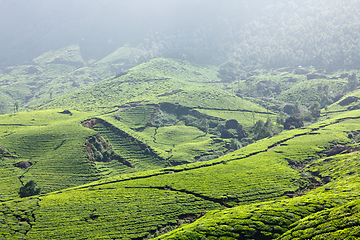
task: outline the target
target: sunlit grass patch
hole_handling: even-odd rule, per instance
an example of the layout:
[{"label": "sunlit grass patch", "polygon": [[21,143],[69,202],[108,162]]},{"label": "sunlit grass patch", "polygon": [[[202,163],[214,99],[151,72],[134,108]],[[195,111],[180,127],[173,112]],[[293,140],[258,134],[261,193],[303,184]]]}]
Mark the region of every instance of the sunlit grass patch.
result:
[{"label": "sunlit grass patch", "polygon": [[[84,143],[88,137],[94,134],[94,132],[81,126],[81,119],[90,115],[74,111],[72,115],[66,114],[62,114],[55,110],[47,110],[49,111],[31,112],[24,112],[8,115],[1,116],[5,125],[0,126],[1,132],[3,133],[0,137],[0,144],[4,145],[16,159],[11,160],[15,163],[24,159],[32,163],[31,167],[21,173],[13,166],[9,167],[14,171],[18,172],[16,177],[21,178],[24,183],[30,180],[35,180],[44,192],[48,192],[79,185],[98,179],[97,175],[93,170],[91,165],[86,162],[88,161]],[[12,127],[12,124],[18,124],[16,128]],[[19,178],[14,183],[19,183]],[[14,189],[13,191],[19,191]]]},{"label": "sunlit grass patch", "polygon": [[[69,191],[62,193],[41,197],[40,208],[36,213],[36,222],[27,237],[34,239],[48,238],[52,239],[63,238],[82,238],[80,237],[93,238],[100,236],[131,238],[144,237],[150,233],[155,231],[162,226],[177,224],[182,217],[187,215],[196,216],[202,212],[209,209],[222,208],[218,204],[210,202],[194,196],[183,193],[163,190],[161,189],[137,188],[136,180],[133,184],[114,183],[103,187],[97,187],[80,190]],[[73,222],[77,222],[76,226]]]}]

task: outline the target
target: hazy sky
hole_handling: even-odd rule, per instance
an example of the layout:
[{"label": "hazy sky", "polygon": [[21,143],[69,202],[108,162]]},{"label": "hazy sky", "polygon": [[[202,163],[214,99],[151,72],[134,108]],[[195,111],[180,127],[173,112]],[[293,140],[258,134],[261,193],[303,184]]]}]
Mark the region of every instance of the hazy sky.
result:
[{"label": "hazy sky", "polygon": [[213,26],[222,22],[228,22],[240,24],[254,17],[254,12],[249,12],[276,1],[259,0],[255,1],[236,0],[117,0],[0,0],[0,49],[2,53],[0,57],[1,62],[7,61],[26,60],[31,59],[45,51],[52,49],[57,49],[75,43],[81,44],[85,55],[92,57],[104,56],[118,47],[124,44],[136,45],[142,42],[144,38],[156,33],[172,34],[181,31],[190,33],[199,28],[206,26]]}]

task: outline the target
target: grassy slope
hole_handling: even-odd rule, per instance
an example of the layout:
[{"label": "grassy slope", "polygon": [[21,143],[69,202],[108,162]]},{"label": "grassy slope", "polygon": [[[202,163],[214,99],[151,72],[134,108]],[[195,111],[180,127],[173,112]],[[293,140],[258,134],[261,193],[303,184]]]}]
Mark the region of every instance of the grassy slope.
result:
[{"label": "grassy slope", "polygon": [[[63,115],[56,112],[61,110],[35,112],[1,115],[1,127],[2,135],[0,141],[5,147],[16,153],[16,159],[8,158],[2,162],[4,168],[2,172],[3,180],[10,185],[4,185],[3,198],[12,198],[16,196],[21,183],[18,179],[21,175],[24,183],[31,179],[36,180],[45,193],[81,184],[99,178],[111,176],[115,174],[154,169],[172,165],[169,160],[174,164],[193,162],[196,157],[216,153],[213,158],[224,153],[226,141],[216,142],[210,138],[214,136],[191,126],[185,126],[180,121],[177,125],[155,129],[150,127],[144,131],[137,131],[136,128],[146,126],[154,111],[152,105],[143,105],[148,109],[146,119],[138,122],[138,114],[143,115],[134,110],[140,108],[131,108],[123,112],[98,116],[125,134],[130,141],[118,144],[119,137],[108,129],[96,127],[97,132],[105,136],[113,145],[116,152],[134,165],[134,169],[125,166],[120,162],[103,163],[99,162],[91,164],[87,163],[87,157],[84,151],[84,143],[88,137],[97,133],[81,127],[80,122],[97,115],[93,112],[83,113],[74,111],[74,116]],[[120,104],[116,99],[112,102],[107,100],[119,97],[116,86],[123,91],[128,91],[129,95],[125,94],[126,102],[134,100],[128,95],[137,96],[137,91],[143,91],[143,97],[155,102],[178,102],[182,99],[186,99],[185,105],[199,107],[213,107],[246,110],[253,109],[266,112],[257,105],[219,90],[204,90],[202,86],[197,86],[194,82],[209,81],[209,76],[214,74],[212,69],[202,68],[180,61],[161,59],[157,59],[139,66],[126,75],[117,79],[109,79],[83,91],[91,91],[86,96],[97,95],[109,104]],[[176,80],[167,80],[154,83],[148,80],[155,74],[169,74],[176,68],[180,71],[174,71],[173,75],[179,78],[177,85],[172,84]],[[148,158],[144,157],[143,148],[139,153],[137,143],[142,143],[150,147],[157,156]],[[87,96],[85,103],[81,103],[81,98],[71,102],[87,109],[104,111],[91,104]],[[30,162],[34,165],[26,171],[13,167],[13,164],[25,160]],[[157,95],[176,90],[178,86],[187,87],[188,91],[180,92],[181,96],[172,95],[160,97]],[[50,63],[57,54],[53,53],[36,60]],[[144,94],[149,91],[145,84],[157,90],[156,94]],[[189,76],[193,76],[187,86],[181,82]],[[114,114],[121,116],[122,122],[114,120]],[[191,95],[194,99],[190,101],[190,97],[184,98],[183,94]],[[209,100],[202,95],[204,91],[208,93]],[[101,105],[102,100],[94,99]],[[162,83],[171,81],[168,86]],[[70,96],[61,100],[70,100]],[[63,55],[64,60],[71,61]],[[139,90],[133,87],[138,84]],[[165,75],[160,79],[168,79]],[[156,142],[154,140],[156,130]]]},{"label": "grassy slope", "polygon": [[[8,184],[2,186],[2,201],[7,200],[0,207],[2,224],[1,236],[8,238],[20,236],[25,233],[29,239],[83,237],[136,238],[151,237],[197,218],[205,211],[230,207],[229,212],[209,213],[205,217],[170,234],[176,238],[185,238],[184,230],[193,237],[239,236],[261,239],[278,237],[284,233],[284,237],[303,235],[304,225],[298,220],[311,221],[314,227],[318,223],[311,220],[312,214],[322,214],[322,210],[350,209],[342,205],[357,197],[358,179],[356,162],[348,166],[348,170],[337,170],[333,181],[298,198],[288,199],[287,193],[302,194],[323,181],[323,177],[331,175],[325,168],[313,170],[324,159],[322,152],[338,144],[351,144],[348,133],[358,131],[358,110],[336,117],[348,120],[342,122],[332,119],[304,128],[282,133],[272,138],[262,140],[215,160],[155,170],[169,165],[169,159],[183,163],[192,162],[195,157],[221,150],[226,142],[214,144],[212,134],[205,134],[202,130],[192,126],[186,126],[182,120],[171,126],[153,127],[148,125],[156,104],[168,102],[194,108],[206,115],[228,119],[235,118],[248,129],[257,119],[275,118],[266,109],[220,88],[223,84],[216,77],[215,69],[196,66],[183,61],[156,59],[131,69],[127,75],[105,81],[53,101],[43,107],[44,109],[57,107],[84,110],[88,113],[74,111],[74,116],[62,115],[53,110],[7,115],[2,116],[0,141],[16,158],[2,158],[1,179]],[[109,140],[118,154],[133,164],[135,168],[125,167],[121,162],[99,163],[88,163],[83,142],[97,132]],[[21,184],[17,177],[22,175],[24,182],[34,178],[46,194],[31,201],[14,199]],[[97,124],[92,131],[85,128],[79,122],[94,117],[104,120],[106,125]],[[23,160],[27,160],[37,164],[26,170],[15,168],[13,164]],[[52,194],[50,192],[91,182],[97,179],[104,179],[98,182]],[[124,108],[119,106],[132,102],[144,102],[121,112],[115,112]],[[312,86],[309,82],[319,83],[314,80],[299,84],[310,91]],[[299,166],[291,169],[288,160],[296,161]],[[278,220],[279,215],[288,215],[290,220]],[[345,159],[342,154],[332,165]],[[260,81],[268,75],[260,75],[255,81]],[[29,204],[29,211],[20,209]],[[148,150],[156,155],[146,156]],[[277,76],[280,83],[284,76]],[[115,115],[120,117],[120,121],[114,119]],[[333,84],[342,84],[343,79]],[[138,172],[149,169],[153,171]]]},{"label": "grassy slope", "polygon": [[[332,180],[325,185],[309,192],[302,196],[286,200],[266,202],[259,204],[250,204],[225,210],[212,211],[194,223],[182,227],[170,233],[163,235],[158,239],[201,239],[205,237],[209,239],[217,239],[221,237],[228,237],[225,239],[272,239],[276,238],[283,239],[355,239],[350,237],[359,237],[359,230],[358,211],[359,201],[355,201],[359,196],[359,166],[358,162],[359,152],[321,158],[309,162],[302,171],[318,173],[320,177],[330,176]],[[323,128],[322,130],[336,131],[337,133],[351,131],[359,128],[345,121]],[[289,144],[285,149],[293,148]]]},{"label": "grassy slope", "polygon": [[[87,155],[84,151],[84,143],[88,137],[96,133],[80,125],[81,120],[90,115],[87,113],[73,112],[73,116],[58,113],[56,110],[45,110],[47,111],[25,112],[0,116],[0,144],[6,147],[12,154],[13,158],[4,158],[1,162],[1,178],[10,184],[1,184],[1,200],[16,197],[20,184],[19,177],[22,176],[21,180],[25,183],[32,179],[36,181],[44,193],[79,185],[99,179],[98,175],[93,168],[87,161]],[[23,170],[15,167],[12,165],[22,161],[28,161],[33,164],[29,169]]]},{"label": "grassy slope", "polygon": [[[321,224],[312,220],[313,214],[329,215],[329,211],[346,211],[352,203],[359,195],[357,152],[328,158],[324,158],[320,152],[333,147],[336,143],[351,143],[346,133],[359,131],[359,111],[354,111],[306,128],[281,133],[273,138],[265,139],[215,160],[190,164],[169,168],[118,176],[59,192],[38,197],[39,205],[33,212],[36,221],[29,220],[33,228],[27,233],[27,239],[56,238],[91,238],[98,237],[138,239],[148,236],[198,217],[201,212],[218,209],[214,212],[210,212],[192,224],[182,226],[176,231],[163,236],[163,238],[186,239],[198,239],[202,237],[215,238],[228,236],[236,239],[241,236],[251,239],[272,239],[285,233],[283,237],[299,234],[290,231],[301,232],[306,221],[312,221],[312,227]],[[314,190],[306,191],[312,184],[308,175],[318,171],[317,175],[312,176],[322,182],[322,177],[331,176],[331,182]],[[286,160],[290,155],[294,160],[303,159],[306,166],[293,170]],[[287,198],[286,193],[300,191],[304,196],[293,198]],[[27,204],[27,199],[12,204]],[[7,230],[3,234],[15,234]],[[14,226],[20,222],[13,219]],[[10,202],[2,204],[3,209]],[[348,119],[341,122],[337,119]],[[236,207],[221,210],[225,207]],[[9,220],[11,215],[4,218]],[[336,229],[337,224],[331,226]]]},{"label": "grassy slope", "polygon": [[[128,74],[113,79],[109,79],[95,85],[58,99],[44,106],[44,108],[51,108],[60,106],[85,110],[96,109],[107,109],[101,111],[108,111],[126,103],[143,101],[153,103],[166,102],[177,103],[184,106],[191,107],[209,108],[239,110],[246,110],[262,112],[267,112],[264,108],[236,96],[221,89],[215,90],[212,84],[219,84],[219,79],[215,77],[217,72],[211,68],[195,66],[187,62],[177,60],[165,59],[155,59],[131,69]],[[180,92],[166,96],[161,95],[169,93],[180,90]]]},{"label": "grassy slope", "polygon": [[[128,66],[123,66],[126,62],[130,61],[131,56],[127,53],[126,48],[121,48],[106,58],[97,62],[90,60],[87,64],[83,59],[78,45],[73,45],[56,51],[50,51],[36,58],[27,65],[9,67],[0,73],[0,113],[7,113],[12,112],[15,102],[19,103],[21,109],[32,109],[41,105],[49,102],[56,98],[93,84],[103,79],[111,76],[121,71],[122,67],[130,67]],[[123,60],[115,64],[111,62],[116,60]]]},{"label": "grassy slope", "polygon": [[[354,109],[357,109],[360,103],[359,99],[360,97],[360,90],[358,89],[349,93],[344,96],[339,100],[328,107],[326,111],[323,111],[324,114],[330,115],[333,113],[342,112]],[[351,102],[346,104],[340,104],[342,101],[348,98],[350,98],[353,97],[354,99],[355,100]]]}]

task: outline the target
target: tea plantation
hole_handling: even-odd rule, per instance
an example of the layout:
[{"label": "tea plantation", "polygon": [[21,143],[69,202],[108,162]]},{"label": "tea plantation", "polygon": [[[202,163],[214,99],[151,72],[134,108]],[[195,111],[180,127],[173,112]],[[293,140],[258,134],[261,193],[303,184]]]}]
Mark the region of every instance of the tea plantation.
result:
[{"label": "tea plantation", "polygon": [[[181,60],[157,58],[139,65],[105,80],[67,91],[49,100],[45,100],[45,89],[53,85],[50,81],[38,90],[43,93],[14,108],[14,113],[0,115],[0,239],[244,239],[359,239],[359,188],[360,112],[357,108],[357,91],[343,90],[351,79],[341,71],[319,76],[311,68],[308,75],[298,74],[292,69],[259,70],[237,78],[235,82],[222,82],[215,67],[197,65]],[[87,71],[83,61],[76,45],[47,53],[34,60],[42,69],[64,65],[76,76],[82,76]],[[99,67],[111,63],[119,69],[125,64],[114,64],[133,50],[123,47],[97,63]],[[19,197],[20,189],[27,187],[28,183],[34,183],[41,193],[29,188],[26,197]],[[29,67],[17,67],[5,76],[29,71]],[[295,122],[285,131],[285,118]],[[9,92],[16,90],[16,86],[7,86]],[[25,107],[37,109],[23,112]],[[74,74],[82,67],[81,74]]]},{"label": "tea plantation", "polygon": [[[299,130],[288,131],[271,138],[261,140],[217,159],[165,168],[154,165],[157,161],[130,155],[140,152],[114,145],[113,150],[133,162],[135,170],[142,170],[139,164],[143,161],[148,167],[153,166],[154,170],[118,175],[108,178],[99,172],[97,164],[87,162],[84,143],[87,137],[96,134],[95,130],[109,138],[109,142],[120,142],[113,139],[115,131],[108,131],[104,124],[94,125],[93,130],[83,127],[80,122],[88,117],[86,113],[75,112],[70,116],[49,110],[44,112],[19,113],[12,116],[4,115],[5,118],[15,117],[12,124],[22,122],[23,126],[9,127],[2,131],[2,144],[8,149],[15,149],[11,153],[14,158],[2,158],[3,163],[20,157],[37,162],[25,171],[23,179],[35,179],[42,188],[42,195],[23,199],[16,198],[14,188],[12,201],[3,197],[1,207],[2,225],[1,236],[5,239],[16,239],[20,236],[26,236],[26,239],[61,239],[77,238],[141,239],[156,237],[167,239],[192,239],[229,237],[227,239],[290,239],[328,236],[334,239],[338,236],[358,237],[358,214],[357,210],[359,193],[358,152],[343,153],[327,156],[328,151],[339,146],[348,146],[354,149],[359,145],[354,138],[349,138],[348,133],[359,131],[360,111],[354,111]],[[72,153],[80,159],[77,169],[73,159],[72,168],[67,168],[66,155],[72,149],[56,134],[73,134],[71,145],[76,146],[76,139],[82,139],[83,153]],[[30,137],[43,144],[29,145],[26,152],[16,145],[20,140],[25,144]],[[57,150],[51,149],[46,152],[52,142],[59,149],[67,149],[56,162]],[[36,117],[48,115],[47,126]],[[122,135],[121,137],[139,141],[135,135]],[[46,159],[38,156],[40,151],[46,153]],[[70,122],[79,122],[76,127],[70,128]],[[26,119],[36,119],[26,125]],[[38,128],[37,134],[31,132]],[[176,228],[176,230],[161,234]],[[47,131],[47,135],[40,131]]]}]

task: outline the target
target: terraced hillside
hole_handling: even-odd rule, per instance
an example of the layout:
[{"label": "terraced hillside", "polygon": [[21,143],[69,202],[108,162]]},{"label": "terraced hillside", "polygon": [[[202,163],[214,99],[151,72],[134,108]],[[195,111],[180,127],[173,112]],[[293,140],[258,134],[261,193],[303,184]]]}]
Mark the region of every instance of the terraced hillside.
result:
[{"label": "terraced hillside", "polygon": [[[0,115],[0,144],[10,153],[1,159],[1,180],[10,184],[1,184],[1,200],[17,198],[21,184],[33,179],[40,185],[44,193],[79,185],[99,179],[98,175],[92,166],[88,163],[88,157],[84,150],[84,143],[94,132],[85,128],[80,124],[81,120],[89,115],[73,111],[72,116],[68,114],[62,114],[55,110],[48,110],[39,112],[25,112],[7,115]],[[27,164],[19,164],[23,162],[27,162]]]},{"label": "terraced hillside", "polygon": [[[62,109],[36,112],[22,112],[1,116],[1,128],[2,134],[0,142],[12,154],[4,158],[3,164],[8,170],[2,175],[13,187],[5,185],[4,198],[10,199],[16,196],[20,186],[31,180],[35,180],[45,193],[79,185],[98,179],[115,175],[160,168],[198,161],[203,161],[216,158],[240,147],[232,144],[231,138],[236,139],[236,130],[229,139],[220,137],[218,126],[231,118],[226,115],[222,118],[206,114],[208,107],[213,112],[229,109],[233,112],[252,114],[251,120],[243,118],[236,118],[244,121],[244,129],[249,130],[256,119],[265,119],[273,114],[256,104],[245,100],[220,89],[216,90],[193,83],[208,81],[209,76],[214,73],[212,69],[196,67],[186,62],[162,59],[157,59],[132,69],[127,74],[110,79],[83,90],[51,102],[42,108],[52,108],[60,102]],[[88,156],[85,143],[97,133],[113,146],[109,151],[95,151],[101,161],[93,161],[92,156]],[[66,51],[63,59],[69,62],[80,58],[74,49]],[[80,125],[90,119],[96,119],[103,121],[90,130]],[[41,56],[37,61],[52,62],[54,57],[65,52],[61,51]],[[177,78],[171,79],[163,75],[158,79],[152,80],[154,75],[169,74],[173,68],[179,68],[172,75]],[[73,110],[62,111],[64,106],[87,109],[86,113]],[[130,96],[140,97],[139,91],[143,93],[142,101],[136,101]],[[104,161],[103,154],[111,154],[112,150],[114,155]],[[178,89],[179,85],[189,90]],[[18,164],[26,165],[19,169]],[[193,75],[192,79],[188,79],[188,75]],[[101,115],[95,112],[106,113]]]},{"label": "terraced hillside", "polygon": [[[166,233],[158,238],[169,239],[217,239],[221,237],[229,239],[303,239],[327,237],[332,239],[359,238],[358,206],[359,189],[358,139],[360,110],[349,112],[305,128],[284,132],[273,137],[261,140],[217,159],[155,170],[114,176],[80,186],[34,197],[2,202],[0,210],[2,222],[1,237],[11,239],[26,235],[26,239],[67,239],[71,238],[148,239]],[[80,126],[88,133],[93,131]]]},{"label": "terraced hillside", "polygon": [[[155,59],[131,69],[125,74],[115,78],[105,80],[93,86],[86,88],[64,97],[59,98],[41,108],[52,108],[60,106],[68,108],[74,108],[88,111],[95,110],[104,112],[114,110],[123,105],[128,103],[145,102],[156,104],[162,102],[167,102],[174,103],[189,107],[195,107],[209,109],[244,110],[259,112],[267,112],[265,109],[249,101],[240,98],[228,92],[221,89],[221,84],[220,79],[216,78],[216,70],[208,67],[195,66],[185,61],[166,59]],[[220,83],[220,89],[216,90],[215,86],[219,86]]]},{"label": "terraced hillside", "polygon": [[[268,71],[256,71],[237,76],[235,82],[224,82],[217,68],[209,66],[198,66],[185,61],[159,58],[137,66],[110,78],[49,101],[33,103],[40,110],[26,112],[20,111],[12,114],[0,115],[0,239],[92,239],[96,238],[111,239],[256,239],[356,239],[360,237],[358,216],[360,128],[360,112],[357,107],[356,75],[341,71],[334,73],[318,72],[314,69],[280,69]],[[67,50],[48,53],[38,59],[40,66],[82,62],[78,49],[74,46]],[[129,49],[123,47],[98,64],[113,64],[118,70],[124,66]],[[19,199],[19,191],[34,181],[42,193]],[[283,131],[288,119],[300,122],[298,127],[293,121],[287,131]],[[332,101],[336,102],[320,112],[320,108],[329,105]],[[342,103],[352,100],[348,105]]]}]

